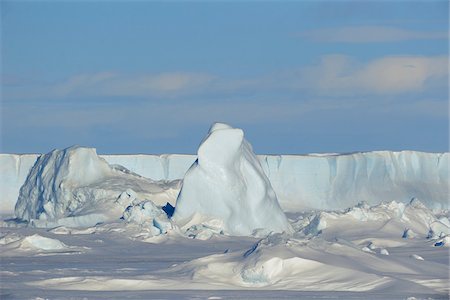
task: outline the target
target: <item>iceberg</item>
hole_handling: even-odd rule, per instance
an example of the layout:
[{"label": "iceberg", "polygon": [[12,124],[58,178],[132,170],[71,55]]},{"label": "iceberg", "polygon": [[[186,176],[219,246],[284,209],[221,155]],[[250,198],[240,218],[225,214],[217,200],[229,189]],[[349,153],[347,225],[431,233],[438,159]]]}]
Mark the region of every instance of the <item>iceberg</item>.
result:
[{"label": "iceberg", "polygon": [[[371,152],[344,154],[273,155],[258,155],[258,159],[277,196],[280,205],[284,211],[296,212],[308,209],[344,209],[353,206],[362,201],[372,205],[394,200],[400,202],[407,203],[413,198],[419,198],[427,206],[434,209],[448,209],[450,201],[449,182],[450,182],[449,161],[450,153],[430,153],[414,151],[375,151]],[[148,178],[167,181],[182,180],[186,172],[196,159],[196,155],[185,155],[173,154],[151,155],[138,154],[134,155],[98,155],[112,165],[118,164],[139,175]],[[41,155],[35,154],[0,154],[0,214],[12,214],[19,195],[20,188],[24,183],[32,167]],[[178,196],[176,190],[174,200]]]},{"label": "iceberg", "polygon": [[177,188],[169,183],[158,183],[133,173],[123,167],[115,165],[111,166],[104,159],[97,156],[95,149],[74,146],[63,150],[55,150],[45,155],[40,156],[31,170],[24,184],[21,188],[15,208],[16,217],[38,227],[75,226],[92,226],[98,223],[119,219],[125,210],[136,198],[142,200],[147,199],[157,204],[162,205],[175,199]]},{"label": "iceberg", "polygon": [[275,232],[291,231],[291,227],[284,213],[278,203],[276,195],[256,156],[253,152],[251,145],[244,138],[243,130],[221,123],[214,123],[208,134],[199,147],[197,159],[185,175],[180,193],[177,199],[173,220],[180,225],[186,224],[197,214],[223,221],[226,233],[233,235],[251,235],[256,229],[264,229]]}]

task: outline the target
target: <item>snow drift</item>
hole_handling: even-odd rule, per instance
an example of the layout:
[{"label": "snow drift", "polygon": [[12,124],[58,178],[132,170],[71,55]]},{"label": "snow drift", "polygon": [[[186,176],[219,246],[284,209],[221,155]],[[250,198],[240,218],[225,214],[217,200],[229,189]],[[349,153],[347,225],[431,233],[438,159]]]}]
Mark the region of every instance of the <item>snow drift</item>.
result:
[{"label": "snow drift", "polygon": [[255,229],[264,229],[275,232],[290,231],[291,229],[286,217],[280,207],[277,198],[252,149],[251,145],[245,140],[243,131],[221,123],[216,123],[211,128],[207,136],[201,144],[198,150],[198,158],[185,175],[180,193],[178,197],[173,218],[178,224],[186,224],[197,214],[209,218],[218,219],[224,222],[225,232],[234,235],[250,235]]},{"label": "snow drift", "polygon": [[99,222],[119,219],[126,208],[137,199],[147,199],[161,205],[165,204],[169,200],[174,198],[178,189],[173,189],[171,184],[160,184],[135,174],[120,166],[111,166],[104,159],[97,156],[95,149],[75,146],[62,150],[55,150],[39,158],[31,170],[24,184],[21,189],[15,209],[16,216],[21,220],[30,221],[36,226],[50,227],[58,225],[75,226],[92,226]]},{"label": "snow drift", "polygon": [[83,247],[69,246],[57,239],[47,237],[36,234],[25,236],[20,235],[12,233],[8,233],[0,238],[0,248],[3,256],[7,256],[24,255],[32,253],[51,253],[53,254],[60,253],[64,254],[77,252],[84,251],[88,249],[87,247]]}]

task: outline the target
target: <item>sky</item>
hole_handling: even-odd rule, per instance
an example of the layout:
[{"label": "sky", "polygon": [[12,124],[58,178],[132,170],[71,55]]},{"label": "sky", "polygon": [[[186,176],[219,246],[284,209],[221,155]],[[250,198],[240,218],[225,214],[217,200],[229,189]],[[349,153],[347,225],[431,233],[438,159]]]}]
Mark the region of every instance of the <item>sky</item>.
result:
[{"label": "sky", "polygon": [[213,122],[224,122],[243,129],[255,152],[261,154],[343,153],[378,150],[412,150],[447,153],[449,144],[448,44],[449,5],[448,1],[214,1],[59,1],[1,1],[1,100],[0,104],[1,134],[0,153],[44,153],[76,144],[97,148],[98,153],[194,153]]}]

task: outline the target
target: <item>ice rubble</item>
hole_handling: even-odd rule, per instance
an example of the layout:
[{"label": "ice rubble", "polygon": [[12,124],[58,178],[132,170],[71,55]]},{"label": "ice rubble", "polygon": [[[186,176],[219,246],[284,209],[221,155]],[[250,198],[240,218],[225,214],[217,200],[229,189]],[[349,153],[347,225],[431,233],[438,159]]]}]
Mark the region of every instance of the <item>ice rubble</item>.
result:
[{"label": "ice rubble", "polygon": [[264,229],[275,232],[292,231],[285,215],[278,204],[277,198],[253,151],[251,146],[244,138],[243,130],[221,123],[214,123],[208,134],[199,147],[198,152],[198,158],[190,168],[185,175],[180,193],[178,197],[173,218],[178,224],[185,225],[197,215],[212,219],[217,219],[223,222],[224,230],[231,235],[251,235],[255,229]]},{"label": "ice rubble", "polygon": [[95,149],[74,146],[63,150],[55,150],[39,158],[31,170],[24,184],[21,189],[15,209],[15,214],[19,219],[27,221],[38,227],[75,226],[92,226],[98,223],[114,220],[118,220],[129,205],[138,199],[152,201],[157,204],[162,205],[174,199],[177,192],[176,183],[158,183],[135,174],[120,166],[111,166],[103,159],[97,156]]},{"label": "ice rubble", "polygon": [[434,213],[423,204],[418,199],[414,198],[407,204],[392,201],[374,206],[370,206],[364,203],[359,204],[342,212],[336,211],[327,212],[323,211],[313,214],[306,219],[299,220],[294,226],[297,230],[309,235],[325,234],[329,236],[338,234],[337,230],[346,230],[348,235],[352,233],[359,234],[363,232],[367,233],[375,228],[378,233],[387,236],[391,235],[406,238],[413,238],[417,237],[437,239],[450,234],[449,220],[445,217],[437,218]]},{"label": "ice rubble", "polygon": [[174,226],[167,216],[167,214],[160,208],[156,206],[153,202],[149,201],[146,201],[128,206],[124,213],[122,218],[129,223],[133,223],[148,227],[153,234],[154,235],[158,235],[167,233],[170,230],[174,228]]}]

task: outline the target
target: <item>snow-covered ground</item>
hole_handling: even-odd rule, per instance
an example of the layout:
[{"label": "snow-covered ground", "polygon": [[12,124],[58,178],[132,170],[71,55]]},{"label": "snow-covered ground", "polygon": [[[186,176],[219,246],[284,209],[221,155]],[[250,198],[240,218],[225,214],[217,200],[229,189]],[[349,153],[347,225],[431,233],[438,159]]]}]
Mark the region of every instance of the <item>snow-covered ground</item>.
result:
[{"label": "snow-covered ground", "polygon": [[2,228],[2,236],[0,240],[2,299],[16,299],[88,297],[94,299],[129,298],[232,298],[251,297],[271,298],[283,291],[283,297],[299,297],[327,299],[338,297],[348,298],[415,299],[445,299],[449,292],[449,237],[448,216],[437,216],[417,202],[408,205],[392,202],[374,207],[358,206],[345,211],[333,212],[305,212],[291,217],[290,222],[297,232],[293,235],[273,234],[263,238],[227,236],[206,228],[212,234],[195,236],[188,231],[169,230],[166,234],[155,236],[148,225],[130,223],[124,221],[85,228],[58,227],[53,229],[41,229],[28,227],[14,228]]},{"label": "snow-covered ground", "polygon": [[[279,156],[255,156],[242,131],[224,124],[215,124],[201,144],[197,156],[121,156],[99,157],[93,148],[74,147],[53,151],[41,157],[2,155],[2,196],[10,197],[21,180],[13,216],[9,197],[2,207],[0,243],[1,257],[1,299],[70,299],[179,298],[221,299],[261,298],[376,299],[448,299],[450,290],[449,281],[450,215],[448,208],[448,153],[436,154],[413,152],[378,152],[343,155]],[[160,169],[146,169],[160,164]]]}]

